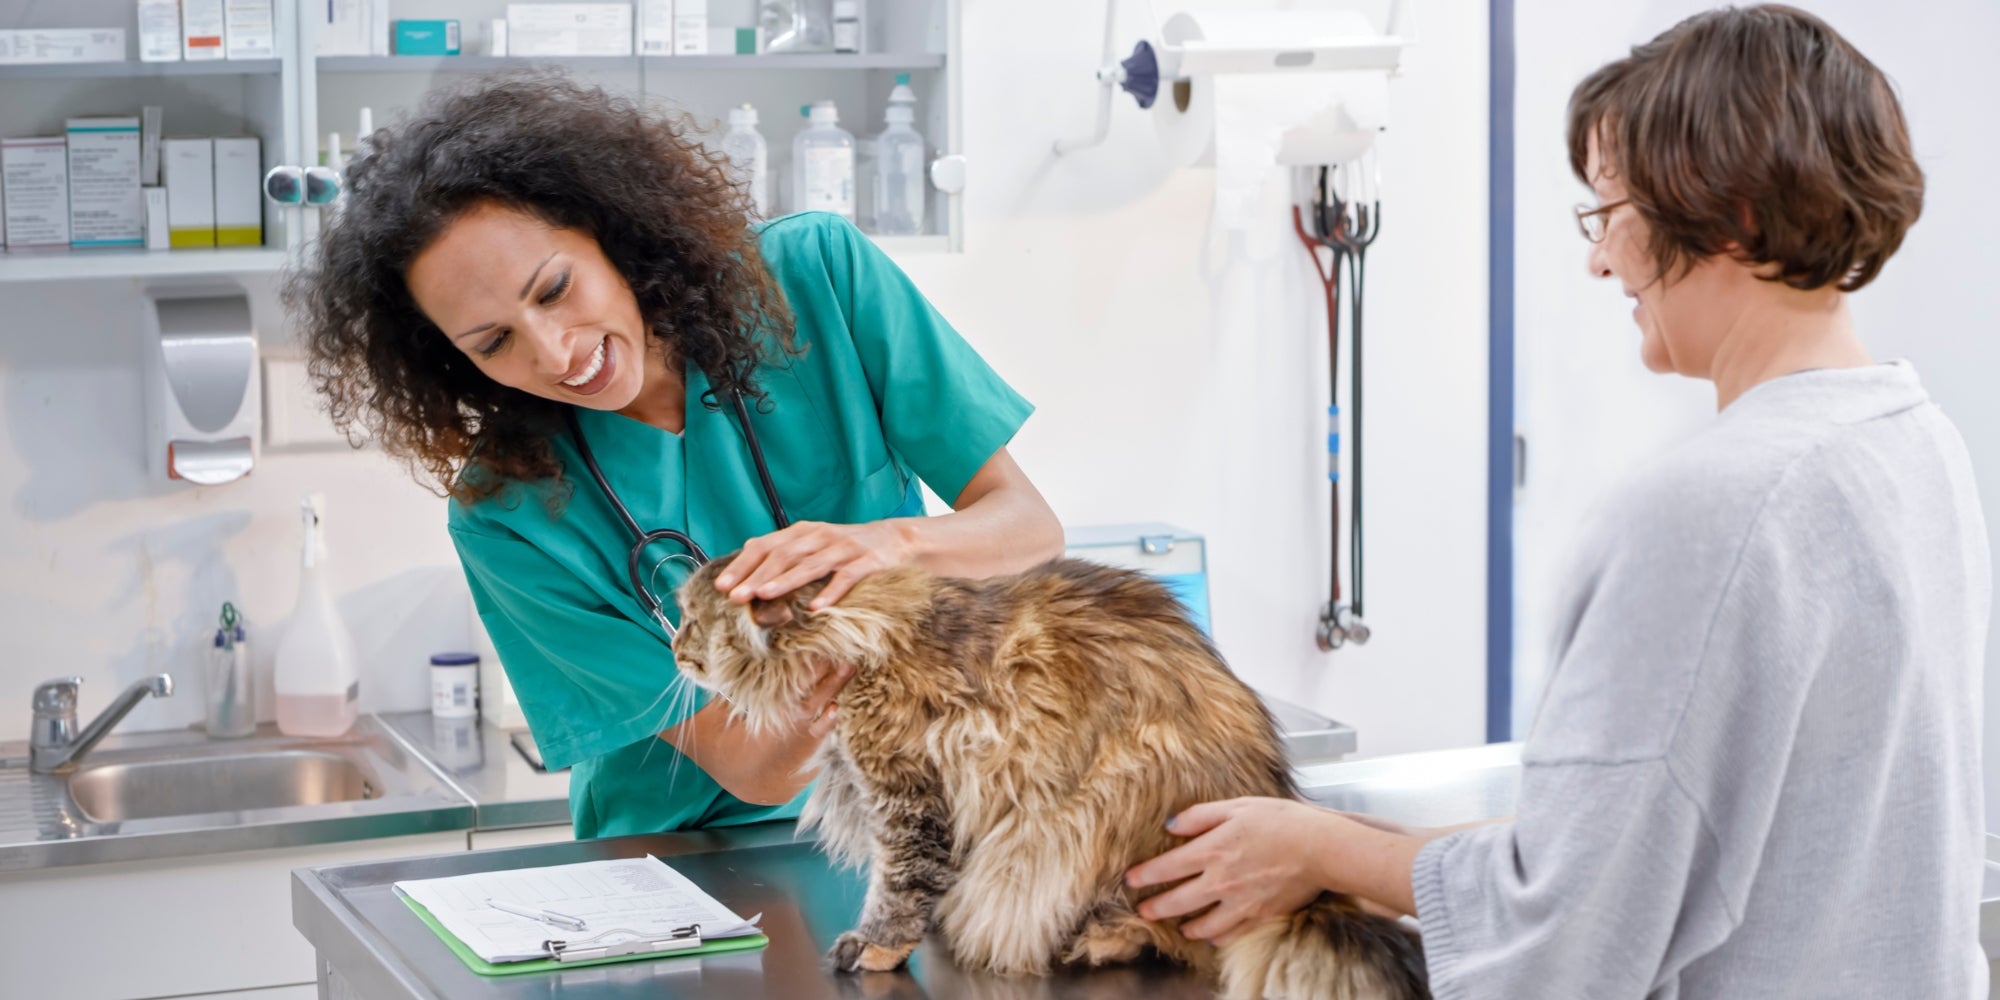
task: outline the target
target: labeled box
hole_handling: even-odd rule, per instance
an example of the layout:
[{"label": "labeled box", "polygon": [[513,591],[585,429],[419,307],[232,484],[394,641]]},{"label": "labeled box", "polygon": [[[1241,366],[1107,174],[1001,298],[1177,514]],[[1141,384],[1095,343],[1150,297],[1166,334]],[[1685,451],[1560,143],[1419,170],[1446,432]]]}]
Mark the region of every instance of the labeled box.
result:
[{"label": "labeled box", "polygon": [[394,54],[417,56],[458,56],[461,52],[460,22],[454,19],[441,20],[399,20],[395,22]]},{"label": "labeled box", "polygon": [[225,38],[226,26],[224,0],[181,0],[183,58],[188,61],[218,60],[226,58]]},{"label": "labeled box", "polygon": [[214,191],[215,237],[217,246],[260,246],[264,243],[261,142],[257,137],[227,137],[214,139]]},{"label": "labeled box", "polygon": [[708,0],[673,0],[674,13],[673,24],[673,37],[674,55],[700,55],[709,53],[709,37]]},{"label": "labeled box", "polygon": [[627,3],[510,3],[507,7],[510,54],[516,56],[628,56],[633,54],[633,7]]},{"label": "labeled box", "polygon": [[70,118],[66,125],[68,162],[70,241],[73,247],[144,246],[143,201],[140,191],[141,155],[140,121],[139,117]]},{"label": "labeled box", "polygon": [[639,14],[640,54],[654,56],[673,55],[674,0],[640,0]]},{"label": "labeled box", "polygon": [[0,205],[4,205],[6,244],[8,250],[68,247],[70,242],[67,169],[67,143],[63,137],[0,139]]},{"label": "labeled box", "polygon": [[224,0],[225,38],[226,57],[230,59],[271,59],[277,57],[275,42],[276,35],[272,0]]},{"label": "labeled box", "polygon": [[126,36],[123,28],[76,28],[72,29],[37,29],[0,31],[0,65],[90,62],[126,62]]},{"label": "labeled box", "polygon": [[316,26],[315,36],[316,54],[323,56],[363,56],[372,54],[369,43],[369,25],[372,15],[372,0],[327,0],[307,5],[310,9],[305,15],[322,18]]},{"label": "labeled box", "polygon": [[147,62],[161,62],[180,61],[182,57],[181,17],[179,0],[137,0],[137,15],[140,60]]},{"label": "labeled box", "polygon": [[217,242],[215,199],[214,141],[206,137],[173,137],[162,142],[163,171],[165,180],[168,241],[172,248],[214,247]]}]

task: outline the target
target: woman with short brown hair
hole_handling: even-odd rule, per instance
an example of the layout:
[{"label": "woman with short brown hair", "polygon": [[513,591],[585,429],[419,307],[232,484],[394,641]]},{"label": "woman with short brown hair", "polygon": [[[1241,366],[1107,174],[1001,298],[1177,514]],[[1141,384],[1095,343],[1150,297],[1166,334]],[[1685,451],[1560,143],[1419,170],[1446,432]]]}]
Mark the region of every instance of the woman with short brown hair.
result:
[{"label": "woman with short brown hair", "polygon": [[1846,295],[1874,278],[1920,213],[1924,185],[1892,87],[1879,70],[1821,20],[1790,7],[1766,6],[1696,15],[1584,80],[1570,102],[1570,162],[1598,200],[1577,210],[1591,270],[1633,298],[1646,366],[1713,382],[1720,415],[1612,498],[1585,532],[1561,616],[1555,666],[1526,746],[1515,819],[1456,831],[1412,830],[1273,799],[1197,805],[1168,823],[1193,841],[1132,870],[1133,886],[1182,882],[1141,905],[1148,918],[1205,912],[1182,926],[1193,937],[1217,937],[1331,891],[1357,894],[1420,919],[1432,990],[1438,998],[1857,997],[1985,998],[1989,971],[1978,940],[1982,874],[1981,675],[1992,586],[1985,527],[1965,446],[1906,362],[1875,363],[1855,331]]}]

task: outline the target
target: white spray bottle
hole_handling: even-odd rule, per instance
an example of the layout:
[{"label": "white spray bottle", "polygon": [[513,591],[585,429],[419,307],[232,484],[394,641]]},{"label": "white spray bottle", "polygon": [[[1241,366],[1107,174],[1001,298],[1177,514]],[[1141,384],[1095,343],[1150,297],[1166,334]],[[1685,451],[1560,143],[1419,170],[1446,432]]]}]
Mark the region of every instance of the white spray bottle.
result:
[{"label": "white spray bottle", "polygon": [[277,727],[288,736],[333,737],[349,732],[357,718],[358,678],[352,640],[333,603],[325,578],[325,553],[321,537],[323,501],[317,496],[307,496],[300,505],[303,525],[302,568],[297,606],[276,650],[273,683]]}]

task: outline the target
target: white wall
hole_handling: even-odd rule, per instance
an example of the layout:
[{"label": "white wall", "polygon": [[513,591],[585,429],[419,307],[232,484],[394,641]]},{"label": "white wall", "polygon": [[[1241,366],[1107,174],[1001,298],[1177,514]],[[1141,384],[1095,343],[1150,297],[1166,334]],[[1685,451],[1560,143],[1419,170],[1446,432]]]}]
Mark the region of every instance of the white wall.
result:
[{"label": "white wall", "polygon": [[[1530,438],[1529,480],[1519,512],[1520,642],[1517,718],[1528,719],[1545,662],[1554,584],[1562,570],[1569,527],[1614,479],[1713,413],[1713,394],[1705,383],[1655,376],[1640,367],[1628,305],[1613,285],[1590,281],[1569,206],[1589,195],[1570,175],[1562,135],[1569,91],[1587,73],[1709,4],[1687,0],[1623,5],[1568,0],[1517,5],[1517,324],[1521,421]],[[2000,314],[2000,249],[1990,237],[2000,204],[1989,175],[2000,154],[1991,105],[2000,77],[1984,46],[2000,33],[2000,7],[1987,0],[1950,0],[1897,7],[1855,0],[1799,0],[1799,5],[1823,17],[1896,81],[1928,187],[1924,215],[1878,279],[1852,298],[1857,320],[1871,352],[1881,358],[1908,357],[1968,442],[1988,505],[2000,494],[2000,406],[1989,384],[2000,363],[2000,343],[1992,335],[1993,317]],[[1999,769],[1988,766],[1988,817],[2000,816]],[[1989,763],[2000,741],[1988,730]]]},{"label": "white wall", "polygon": [[[1040,408],[1013,449],[1067,524],[1166,519],[1209,536],[1217,632],[1236,668],[1261,687],[1308,702],[1359,728],[1365,753],[1471,744],[1482,738],[1486,144],[1485,2],[1465,0],[1423,6],[1422,41],[1391,88],[1392,126],[1384,147],[1388,222],[1369,259],[1370,646],[1325,657],[1312,646],[1313,617],[1324,598],[1323,336],[1318,290],[1280,212],[1241,246],[1209,247],[1209,173],[1162,168],[1149,121],[1123,102],[1106,145],[1056,162],[1046,151],[1055,137],[1090,129],[1103,7],[1064,0],[964,2],[964,133],[972,177],[965,201],[966,253],[904,258],[913,277],[982,352]],[[74,285],[32,289],[0,285],[0,498],[0,628],[12,645],[0,664],[0,739],[22,736],[31,684],[70,671],[88,677],[86,712],[143,671],[183,665],[222,596],[239,596],[268,649],[295,596],[295,495],[308,487],[328,493],[335,579],[358,631],[398,657],[364,676],[364,703],[391,708],[421,705],[421,651],[463,641],[442,507],[379,455],[271,455],[247,483],[203,492],[149,485],[140,469],[135,292],[125,287]],[[131,724],[176,726],[200,717],[197,699],[174,699]],[[1136,38],[1144,4],[1126,2],[1123,21]],[[259,323],[277,330],[276,304],[261,296]]]}]

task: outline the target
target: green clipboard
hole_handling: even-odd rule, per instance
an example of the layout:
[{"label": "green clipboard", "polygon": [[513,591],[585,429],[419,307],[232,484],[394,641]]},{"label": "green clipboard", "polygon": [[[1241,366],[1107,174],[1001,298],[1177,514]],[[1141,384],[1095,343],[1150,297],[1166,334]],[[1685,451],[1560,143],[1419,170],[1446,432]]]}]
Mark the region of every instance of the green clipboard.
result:
[{"label": "green clipboard", "polygon": [[769,942],[768,937],[762,934],[705,941],[697,948],[662,953],[642,953],[566,962],[544,959],[498,964],[485,961],[449,931],[420,903],[399,892],[395,893],[424,924],[432,930],[452,952],[460,958],[472,972],[484,976],[501,976],[566,970],[606,964],[646,960],[668,960],[691,956],[747,951],[765,947]]}]

